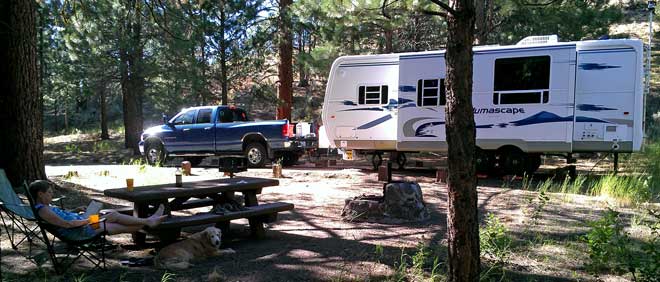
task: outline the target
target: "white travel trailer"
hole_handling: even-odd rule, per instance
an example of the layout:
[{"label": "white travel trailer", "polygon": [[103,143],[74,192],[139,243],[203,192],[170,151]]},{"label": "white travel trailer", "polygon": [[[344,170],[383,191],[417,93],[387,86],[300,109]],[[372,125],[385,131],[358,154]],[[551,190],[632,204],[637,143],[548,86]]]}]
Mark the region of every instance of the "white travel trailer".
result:
[{"label": "white travel trailer", "polygon": [[[536,36],[527,38],[513,46],[486,46],[474,47],[473,88],[473,105],[477,129],[478,171],[500,170],[513,173],[532,172],[539,167],[541,154],[568,154],[578,152],[631,152],[640,150],[643,137],[644,100],[643,83],[643,45],[640,40],[630,39],[602,40],[571,42],[557,42],[556,36]],[[400,165],[406,161],[403,152],[446,151],[445,130],[445,83],[446,69],[443,50],[425,52],[339,57],[332,65],[325,96],[322,118],[329,141],[339,148],[373,155],[376,167],[383,152],[390,152]]]}]

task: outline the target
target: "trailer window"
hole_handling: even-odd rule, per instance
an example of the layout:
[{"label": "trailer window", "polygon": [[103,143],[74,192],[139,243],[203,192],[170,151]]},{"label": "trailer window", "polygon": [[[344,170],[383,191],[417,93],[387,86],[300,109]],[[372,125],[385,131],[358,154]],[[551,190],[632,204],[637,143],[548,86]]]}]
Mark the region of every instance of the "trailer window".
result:
[{"label": "trailer window", "polygon": [[534,56],[536,57],[504,58],[495,60],[494,86],[493,104],[524,104],[547,103],[549,99],[550,69],[550,56]]},{"label": "trailer window", "polygon": [[446,104],[445,81],[444,79],[418,79],[417,96],[417,106],[443,106]]},{"label": "trailer window", "polygon": [[359,86],[358,93],[358,104],[388,104],[388,85],[379,85],[377,86]]}]

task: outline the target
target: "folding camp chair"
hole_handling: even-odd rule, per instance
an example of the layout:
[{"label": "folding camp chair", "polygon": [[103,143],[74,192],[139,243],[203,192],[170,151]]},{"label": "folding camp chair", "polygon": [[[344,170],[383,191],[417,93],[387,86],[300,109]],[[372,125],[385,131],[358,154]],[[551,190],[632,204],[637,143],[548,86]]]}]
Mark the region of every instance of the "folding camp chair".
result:
[{"label": "folding camp chair", "polygon": [[[55,270],[59,274],[61,274],[80,258],[84,258],[92,264],[94,269],[98,269],[106,270],[106,265],[105,252],[109,246],[106,240],[106,232],[102,232],[91,238],[80,240],[72,240],[61,235],[59,231],[60,228],[47,222],[39,217],[38,212],[35,207],[35,202],[33,197],[30,193],[27,185],[23,185],[37,224],[41,228],[42,237]],[[55,249],[56,239],[65,244],[63,252]],[[103,224],[105,231],[105,219],[101,219],[99,224]],[[54,238],[49,237],[48,233],[52,234]]]},{"label": "folding camp chair", "polygon": [[20,245],[27,242],[29,246],[26,258],[32,259],[32,252],[33,240],[38,240],[43,241],[39,234],[38,226],[35,222],[35,218],[32,209],[19,198],[7,177],[3,169],[0,169],[0,219],[13,249],[17,252]]}]

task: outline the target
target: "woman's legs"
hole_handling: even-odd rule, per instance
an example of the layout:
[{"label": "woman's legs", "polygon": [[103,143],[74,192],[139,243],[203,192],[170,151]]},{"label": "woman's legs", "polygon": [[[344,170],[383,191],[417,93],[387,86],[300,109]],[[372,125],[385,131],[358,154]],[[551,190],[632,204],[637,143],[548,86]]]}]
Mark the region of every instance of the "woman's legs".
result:
[{"label": "woman's legs", "polygon": [[164,220],[166,216],[163,216],[164,209],[163,205],[160,205],[157,211],[151,216],[147,218],[140,218],[132,216],[126,215],[116,212],[112,212],[103,216],[106,219],[107,223],[115,223],[119,225],[130,226],[137,226],[138,230],[145,225],[150,227],[154,227]]},{"label": "woman's legs", "polygon": [[143,225],[122,225],[122,224],[106,222],[105,224],[101,224],[101,228],[96,229],[97,234],[103,231],[106,231],[109,235],[113,235],[123,233],[131,233],[138,232],[141,228],[142,230]]}]

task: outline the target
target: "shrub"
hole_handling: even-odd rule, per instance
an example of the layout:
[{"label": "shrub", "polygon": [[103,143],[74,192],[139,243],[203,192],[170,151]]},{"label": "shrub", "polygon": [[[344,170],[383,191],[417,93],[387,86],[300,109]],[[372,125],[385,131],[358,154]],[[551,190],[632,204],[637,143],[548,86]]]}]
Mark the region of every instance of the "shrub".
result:
[{"label": "shrub", "polygon": [[626,260],[624,258],[628,257],[628,245],[630,241],[627,235],[623,230],[623,226],[619,218],[619,212],[609,208],[601,219],[593,221],[587,223],[591,228],[586,235],[582,236],[582,240],[587,243],[589,256],[591,261],[588,265],[588,269],[593,272],[599,272],[606,269],[610,269],[620,273],[624,268],[621,262]]},{"label": "shrub", "polygon": [[510,247],[512,240],[508,234],[508,230],[504,224],[499,221],[493,214],[488,214],[485,222],[485,226],[480,230],[480,242],[482,255],[486,255],[491,257],[496,260],[500,264],[504,264],[510,253]]}]

